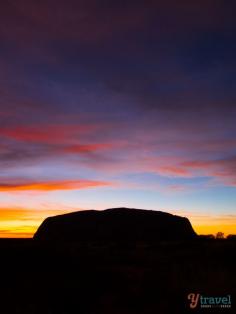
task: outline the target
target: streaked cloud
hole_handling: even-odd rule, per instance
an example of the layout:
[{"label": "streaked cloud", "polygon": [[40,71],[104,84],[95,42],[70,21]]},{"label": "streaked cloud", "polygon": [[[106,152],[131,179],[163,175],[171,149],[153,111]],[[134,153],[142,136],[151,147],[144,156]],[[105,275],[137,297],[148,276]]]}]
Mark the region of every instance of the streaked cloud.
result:
[{"label": "streaked cloud", "polygon": [[44,125],[32,126],[24,126],[5,128],[0,129],[0,135],[8,138],[20,141],[36,143],[52,144],[63,143],[66,139],[70,144],[70,138],[72,142],[77,137],[99,130],[99,125],[80,125],[82,124],[74,125],[66,125],[60,124],[62,125],[42,124]]},{"label": "streaked cloud", "polygon": [[0,185],[0,192],[11,192],[30,191],[47,192],[51,191],[66,190],[77,190],[109,186],[113,185],[111,183],[107,182],[88,180],[80,179],[82,180],[74,180],[42,181],[32,181],[15,179],[9,180],[1,180]]}]

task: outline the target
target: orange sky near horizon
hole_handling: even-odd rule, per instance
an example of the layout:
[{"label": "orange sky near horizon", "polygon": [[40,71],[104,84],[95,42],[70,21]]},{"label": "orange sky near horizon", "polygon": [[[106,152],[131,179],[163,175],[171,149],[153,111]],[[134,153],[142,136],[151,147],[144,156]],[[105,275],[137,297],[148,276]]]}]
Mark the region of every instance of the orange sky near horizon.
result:
[{"label": "orange sky near horizon", "polygon": [[[71,212],[71,210],[37,210],[11,209],[5,208],[7,209],[0,209],[0,238],[30,238],[32,237],[43,220],[49,216],[53,216],[65,213]],[[187,215],[183,212],[182,216],[186,216],[190,221],[194,229],[197,234],[213,234],[215,235],[218,231],[223,232],[226,236],[229,234],[236,234],[236,217],[226,216],[207,216]],[[177,215],[181,215],[180,210]],[[175,214],[175,212],[171,212]]]},{"label": "orange sky near horizon", "polygon": [[35,210],[13,209],[0,209],[0,238],[31,238],[34,234],[39,226],[46,217],[62,214],[68,212],[68,210]]}]

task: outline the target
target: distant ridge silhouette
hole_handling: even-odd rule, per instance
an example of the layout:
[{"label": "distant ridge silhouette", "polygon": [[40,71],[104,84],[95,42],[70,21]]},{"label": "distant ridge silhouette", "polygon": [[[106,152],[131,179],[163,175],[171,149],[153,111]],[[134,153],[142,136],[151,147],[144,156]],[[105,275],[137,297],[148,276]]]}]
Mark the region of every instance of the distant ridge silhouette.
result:
[{"label": "distant ridge silhouette", "polygon": [[139,209],[120,207],[122,208],[112,208],[101,211],[91,210],[80,211],[46,218],[39,227],[34,236],[35,240],[59,241],[74,242],[102,242],[106,243],[113,242],[117,242],[152,241],[169,240],[173,241],[194,239],[197,236],[187,218],[159,211]]}]

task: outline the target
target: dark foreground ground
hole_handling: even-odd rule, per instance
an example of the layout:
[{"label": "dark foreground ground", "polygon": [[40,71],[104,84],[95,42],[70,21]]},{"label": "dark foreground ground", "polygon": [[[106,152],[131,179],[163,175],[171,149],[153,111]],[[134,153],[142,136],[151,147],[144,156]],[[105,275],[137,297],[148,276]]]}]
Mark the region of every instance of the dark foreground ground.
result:
[{"label": "dark foreground ground", "polygon": [[[35,244],[32,240],[22,240],[0,239],[1,264],[0,293],[0,314],[118,314],[197,313],[236,313],[236,242],[232,240],[197,240],[193,242],[149,244],[145,243],[131,244],[90,244],[50,245]],[[232,304],[230,308],[202,308],[189,309],[188,293],[199,293],[205,296],[218,296],[231,295]]]}]

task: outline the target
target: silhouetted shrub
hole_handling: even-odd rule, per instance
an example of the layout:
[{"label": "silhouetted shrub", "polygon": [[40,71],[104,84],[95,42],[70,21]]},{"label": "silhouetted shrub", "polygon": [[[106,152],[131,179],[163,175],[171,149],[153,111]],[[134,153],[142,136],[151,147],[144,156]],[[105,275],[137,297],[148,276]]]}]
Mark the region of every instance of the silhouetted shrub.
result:
[{"label": "silhouetted shrub", "polygon": [[227,237],[228,240],[236,240],[236,234],[229,234]]},{"label": "silhouetted shrub", "polygon": [[215,239],[215,236],[213,234],[210,234],[206,235],[199,235],[199,238],[202,239],[211,240]]}]

